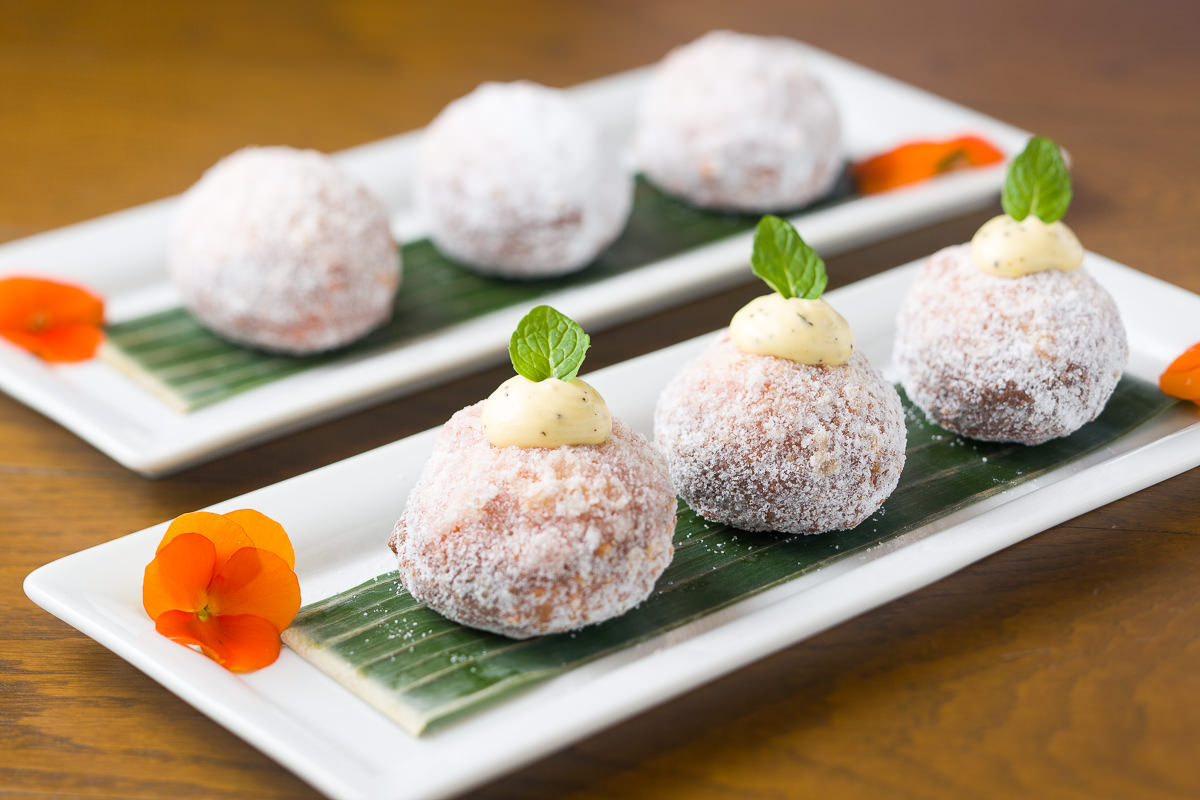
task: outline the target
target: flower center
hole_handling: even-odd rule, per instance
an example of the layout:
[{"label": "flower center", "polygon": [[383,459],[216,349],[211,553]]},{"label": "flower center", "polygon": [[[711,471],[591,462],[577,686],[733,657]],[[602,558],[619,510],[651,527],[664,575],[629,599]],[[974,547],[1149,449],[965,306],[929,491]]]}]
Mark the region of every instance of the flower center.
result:
[{"label": "flower center", "polygon": [[206,621],[211,615],[211,613],[208,606],[206,605],[197,612],[198,619],[202,622]]}]

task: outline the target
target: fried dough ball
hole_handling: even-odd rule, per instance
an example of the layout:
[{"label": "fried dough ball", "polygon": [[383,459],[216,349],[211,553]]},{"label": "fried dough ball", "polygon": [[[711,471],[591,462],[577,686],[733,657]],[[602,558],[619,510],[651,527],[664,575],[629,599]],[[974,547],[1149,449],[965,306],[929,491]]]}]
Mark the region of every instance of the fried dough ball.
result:
[{"label": "fried dough ball", "polygon": [[217,162],[183,195],[170,232],[167,255],[168,272],[186,308],[204,325],[230,341],[274,352],[301,355],[333,349],[357,339],[390,319],[400,276],[400,256],[389,229],[388,214],[382,203],[320,153],[283,147],[245,148]]},{"label": "fried dough ball", "polygon": [[645,600],[673,556],[676,500],[663,457],[639,434],[615,418],[611,436],[601,445],[571,445],[554,448],[494,447],[480,431],[481,403],[459,410],[446,424],[388,544],[397,555],[401,580],[414,597],[456,622],[517,638],[567,631],[618,616]]},{"label": "fried dough ball", "polygon": [[841,125],[831,94],[811,72],[808,52],[795,40],[715,31],[669,53],[652,76],[640,106],[635,143],[638,166],[657,186],[698,206],[751,212],[793,209],[807,204],[831,191],[842,166]]},{"label": "fried dough ball", "polygon": [[973,265],[969,244],[944,248],[927,259],[901,306],[893,360],[901,372],[903,389],[931,421],[958,434],[975,439],[1033,445],[1070,434],[1099,415],[1116,386],[1129,356],[1126,335],[1114,300],[1082,267],[1067,271],[1049,270],[1013,278],[988,276]]},{"label": "fried dough ball", "polygon": [[530,82],[486,83],[447,106],[425,131],[416,182],[416,197],[429,225],[431,238],[439,251],[482,274],[525,279],[553,276],[575,271],[592,262],[622,231],[632,206],[633,184],[630,172],[622,168],[617,151],[601,139],[597,126],[578,112],[563,92]]},{"label": "fried dough ball", "polygon": [[654,413],[655,440],[666,454],[677,493],[704,518],[754,532],[814,533],[853,528],[877,510],[897,485],[905,460],[906,431],[901,403],[895,390],[858,350],[847,363],[836,366],[808,365],[781,358],[744,353],[733,344],[727,330],[665,387]]}]

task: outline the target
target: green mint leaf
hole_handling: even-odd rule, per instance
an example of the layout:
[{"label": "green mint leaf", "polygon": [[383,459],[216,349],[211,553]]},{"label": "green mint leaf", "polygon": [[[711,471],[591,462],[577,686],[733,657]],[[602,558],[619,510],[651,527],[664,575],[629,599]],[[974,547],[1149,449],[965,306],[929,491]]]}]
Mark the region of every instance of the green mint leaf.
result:
[{"label": "green mint leaf", "polygon": [[575,378],[581,366],[590,343],[590,338],[577,323],[548,305],[542,305],[534,308],[519,322],[510,340],[509,355],[516,372],[529,380],[536,382],[550,378],[568,381]]},{"label": "green mint leaf", "polygon": [[1058,146],[1051,140],[1045,137],[1036,136],[1031,139],[1024,150],[1011,162],[1002,192],[1001,202],[1005,213],[1019,221],[1032,214],[1046,223],[1055,222],[1064,216],[1072,197],[1070,178]]},{"label": "green mint leaf", "polygon": [[819,298],[827,285],[827,276],[824,262],[802,238],[791,224],[778,217],[767,215],[762,218],[756,227],[751,258],[752,271],[784,298],[797,297],[809,299]]}]

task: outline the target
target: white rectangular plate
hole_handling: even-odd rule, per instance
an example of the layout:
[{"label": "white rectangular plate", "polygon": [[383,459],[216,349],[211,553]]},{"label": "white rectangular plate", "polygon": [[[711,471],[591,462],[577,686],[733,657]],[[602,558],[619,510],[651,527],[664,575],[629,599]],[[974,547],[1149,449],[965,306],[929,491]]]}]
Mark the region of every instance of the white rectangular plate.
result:
[{"label": "white rectangular plate", "polygon": [[[155,633],[141,606],[141,575],[166,527],[165,523],[69,556],[33,572],[24,583],[27,594],[39,605],[84,632],[329,795],[338,798],[436,798],[457,793],[869,609],[931,583],[971,563],[1056,524],[1200,464],[1200,423],[1194,409],[1178,407],[1101,451],[876,548],[824,568],[645,643],[584,666],[424,738],[414,738],[286,648],[276,664],[257,673],[237,675]],[[214,506],[218,513],[251,506],[281,521],[293,538],[302,593],[308,603],[395,568],[385,543],[431,447],[435,429]],[[1175,354],[1200,338],[1200,297],[1089,253],[1086,265],[1116,298],[1129,333],[1132,374],[1150,381]],[[591,374],[588,379],[608,400],[614,413],[648,435],[653,406],[664,383],[705,344],[704,336]],[[859,345],[876,364],[888,363],[897,306],[916,268],[911,264],[829,293],[828,298],[852,324]]]},{"label": "white rectangular plate", "polygon": [[[0,389],[63,425],[120,463],[147,476],[160,475],[318,421],[503,360],[510,331],[527,309],[518,305],[375,354],[357,355],[265,385],[189,414],[175,412],[108,364],[98,360],[76,365],[48,365],[0,341]],[[115,322],[177,303],[163,271],[166,231],[176,200],[168,199],[0,247],[0,274],[54,275],[87,285],[107,298],[109,320]],[[1027,133],[814,48],[811,64],[831,89],[843,118],[846,156],[856,160],[916,138],[945,138],[966,133],[982,134],[1009,155],[1022,148]],[[751,236],[748,232],[586,287],[558,292],[544,299],[592,330],[747,279]],[[1003,165],[952,174],[896,192],[860,198],[792,218],[807,241],[825,256],[994,202],[1003,179]],[[393,229],[401,241],[419,236],[424,228],[414,209],[409,186],[420,133],[414,132],[343,152],[336,158],[382,198],[393,215]],[[570,89],[580,106],[603,123],[605,134],[622,143],[630,139],[637,99],[648,72],[642,68]]]}]

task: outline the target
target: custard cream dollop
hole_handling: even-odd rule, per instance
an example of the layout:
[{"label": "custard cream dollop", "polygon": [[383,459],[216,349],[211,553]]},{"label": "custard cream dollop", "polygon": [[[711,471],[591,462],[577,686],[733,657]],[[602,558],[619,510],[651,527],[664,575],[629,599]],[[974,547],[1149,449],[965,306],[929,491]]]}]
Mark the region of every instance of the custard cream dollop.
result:
[{"label": "custard cream dollop", "polygon": [[1031,214],[1020,222],[1002,213],[987,222],[975,234],[971,243],[971,253],[975,266],[987,274],[1011,278],[1047,270],[1067,271],[1080,267],[1085,252],[1077,236],[1061,220],[1048,224]]},{"label": "custard cream dollop", "polygon": [[736,347],[747,353],[775,356],[810,365],[838,365],[846,363],[854,351],[854,338],[849,323],[823,299],[785,298],[776,292],[754,299],[735,314],[730,323],[731,338]]},{"label": "custard cream dollop", "polygon": [[578,379],[567,381],[551,378],[536,382],[518,375],[501,384],[485,401],[481,419],[483,434],[493,446],[502,447],[508,446],[552,448],[565,445],[601,444],[609,437],[612,427],[611,415],[605,401],[593,387]]}]

